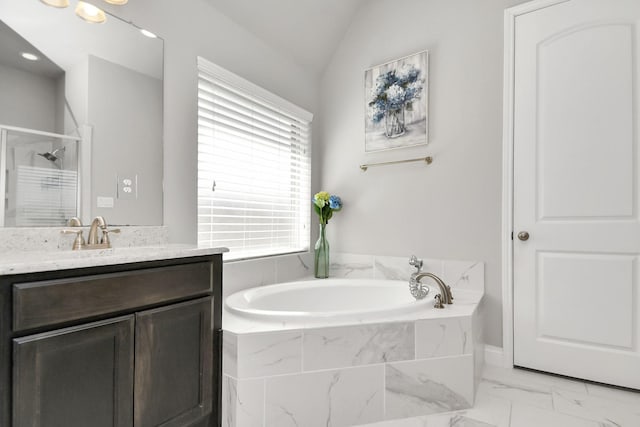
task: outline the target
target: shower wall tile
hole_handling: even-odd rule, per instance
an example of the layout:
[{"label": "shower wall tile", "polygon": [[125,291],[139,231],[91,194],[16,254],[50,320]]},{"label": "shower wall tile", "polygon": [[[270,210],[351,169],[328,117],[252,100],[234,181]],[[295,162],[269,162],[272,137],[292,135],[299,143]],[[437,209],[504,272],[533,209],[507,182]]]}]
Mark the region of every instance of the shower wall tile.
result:
[{"label": "shower wall tile", "polygon": [[293,255],[288,255],[275,258],[275,283],[281,283],[304,279],[313,277],[313,256],[310,252]]},{"label": "shower wall tile", "polygon": [[473,348],[472,323],[470,317],[454,317],[450,318],[440,318],[416,321],[416,358],[420,359],[436,357],[472,354]]},{"label": "shower wall tile", "polygon": [[[374,279],[380,279],[408,281],[412,273],[413,273],[417,270],[409,264],[409,257],[383,257],[377,256],[374,261]],[[429,272],[439,275],[442,273],[442,260],[423,259],[423,264],[422,271]]]},{"label": "shower wall tile", "polygon": [[385,419],[403,418],[472,408],[474,396],[473,375],[473,357],[469,355],[461,356],[392,363],[386,364],[385,381]]},{"label": "shower wall tile", "polygon": [[446,284],[450,286],[453,290],[458,289],[463,289],[480,291],[484,292],[484,263],[480,262],[456,261],[447,260],[443,262],[443,274],[442,278]]},{"label": "shower wall tile", "polygon": [[414,326],[413,322],[374,324],[327,328],[311,329],[304,331],[303,348],[303,371],[324,369],[339,368],[414,359],[415,354],[414,341]]},{"label": "shower wall tile", "polygon": [[374,257],[367,255],[361,255],[342,253],[331,253],[330,258],[331,265],[330,268],[330,277],[341,278],[355,278],[368,279],[373,278],[373,265]]},{"label": "shower wall tile", "polygon": [[250,380],[240,380],[224,375],[222,381],[222,427],[262,427],[264,418],[264,379]]},{"label": "shower wall tile", "polygon": [[300,372],[302,368],[302,333],[299,329],[291,331],[249,334],[242,334],[238,336],[237,347],[238,356],[237,361],[237,377],[241,379],[248,378],[286,374]]},{"label": "shower wall tile", "polygon": [[302,426],[308,427],[323,426],[349,426],[383,420],[384,365],[373,365],[373,366],[316,372],[270,378],[266,379],[266,411],[265,427],[275,427]]},{"label": "shower wall tile", "polygon": [[238,377],[237,363],[238,353],[238,336],[231,332],[225,330],[223,333],[223,346],[222,350],[223,364],[223,373],[234,377]]}]

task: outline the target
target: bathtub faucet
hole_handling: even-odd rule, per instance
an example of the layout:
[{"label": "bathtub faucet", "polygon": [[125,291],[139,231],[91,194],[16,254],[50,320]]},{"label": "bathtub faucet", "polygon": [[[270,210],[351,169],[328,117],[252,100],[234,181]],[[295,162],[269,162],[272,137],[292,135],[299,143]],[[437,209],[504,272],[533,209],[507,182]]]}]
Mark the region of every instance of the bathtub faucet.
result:
[{"label": "bathtub faucet", "polygon": [[439,277],[432,273],[426,272],[416,272],[411,275],[409,283],[410,292],[415,299],[423,299],[428,294],[429,290],[421,281],[424,277],[428,277],[434,280],[439,287],[441,293],[435,296],[436,303],[433,307],[440,308],[444,308],[443,303],[448,304],[453,304],[453,298],[450,287],[443,282]]}]

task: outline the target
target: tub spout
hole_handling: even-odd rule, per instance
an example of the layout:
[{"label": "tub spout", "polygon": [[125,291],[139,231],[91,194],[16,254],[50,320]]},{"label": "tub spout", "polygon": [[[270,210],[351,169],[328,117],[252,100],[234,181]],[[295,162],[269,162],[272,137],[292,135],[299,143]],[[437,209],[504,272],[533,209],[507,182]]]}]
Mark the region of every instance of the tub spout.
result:
[{"label": "tub spout", "polygon": [[436,305],[437,308],[443,308],[442,303],[447,304],[453,304],[453,298],[450,287],[445,284],[444,281],[434,274],[427,272],[421,272],[419,273],[412,273],[409,284],[411,295],[417,299],[423,299],[428,293],[428,288],[420,282],[424,277],[428,277],[434,280],[440,289],[440,299],[441,303]]}]

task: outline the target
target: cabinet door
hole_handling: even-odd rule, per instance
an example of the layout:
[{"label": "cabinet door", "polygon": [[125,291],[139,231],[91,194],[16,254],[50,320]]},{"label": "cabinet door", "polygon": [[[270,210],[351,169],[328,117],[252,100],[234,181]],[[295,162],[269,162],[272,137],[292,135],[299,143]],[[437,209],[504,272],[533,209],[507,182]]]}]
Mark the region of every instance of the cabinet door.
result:
[{"label": "cabinet door", "polygon": [[133,404],[133,346],[134,316],[127,316],[20,338],[13,340],[14,356],[13,379],[13,427],[127,427],[132,425]]},{"label": "cabinet door", "polygon": [[212,408],[213,357],[212,340],[212,297],[196,300],[142,312],[136,314],[136,342],[134,423],[135,427],[169,427],[189,425],[210,413]]}]

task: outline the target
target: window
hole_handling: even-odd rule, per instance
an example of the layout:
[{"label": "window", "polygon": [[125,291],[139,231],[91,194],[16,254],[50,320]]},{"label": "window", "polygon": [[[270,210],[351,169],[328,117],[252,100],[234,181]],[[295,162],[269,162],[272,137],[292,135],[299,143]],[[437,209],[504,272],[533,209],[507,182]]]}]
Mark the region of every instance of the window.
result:
[{"label": "window", "polygon": [[309,249],[310,195],[310,137],[311,114],[283,99],[203,59],[198,57],[198,244],[202,246],[227,246],[230,250],[225,259],[238,259],[305,251]]}]

